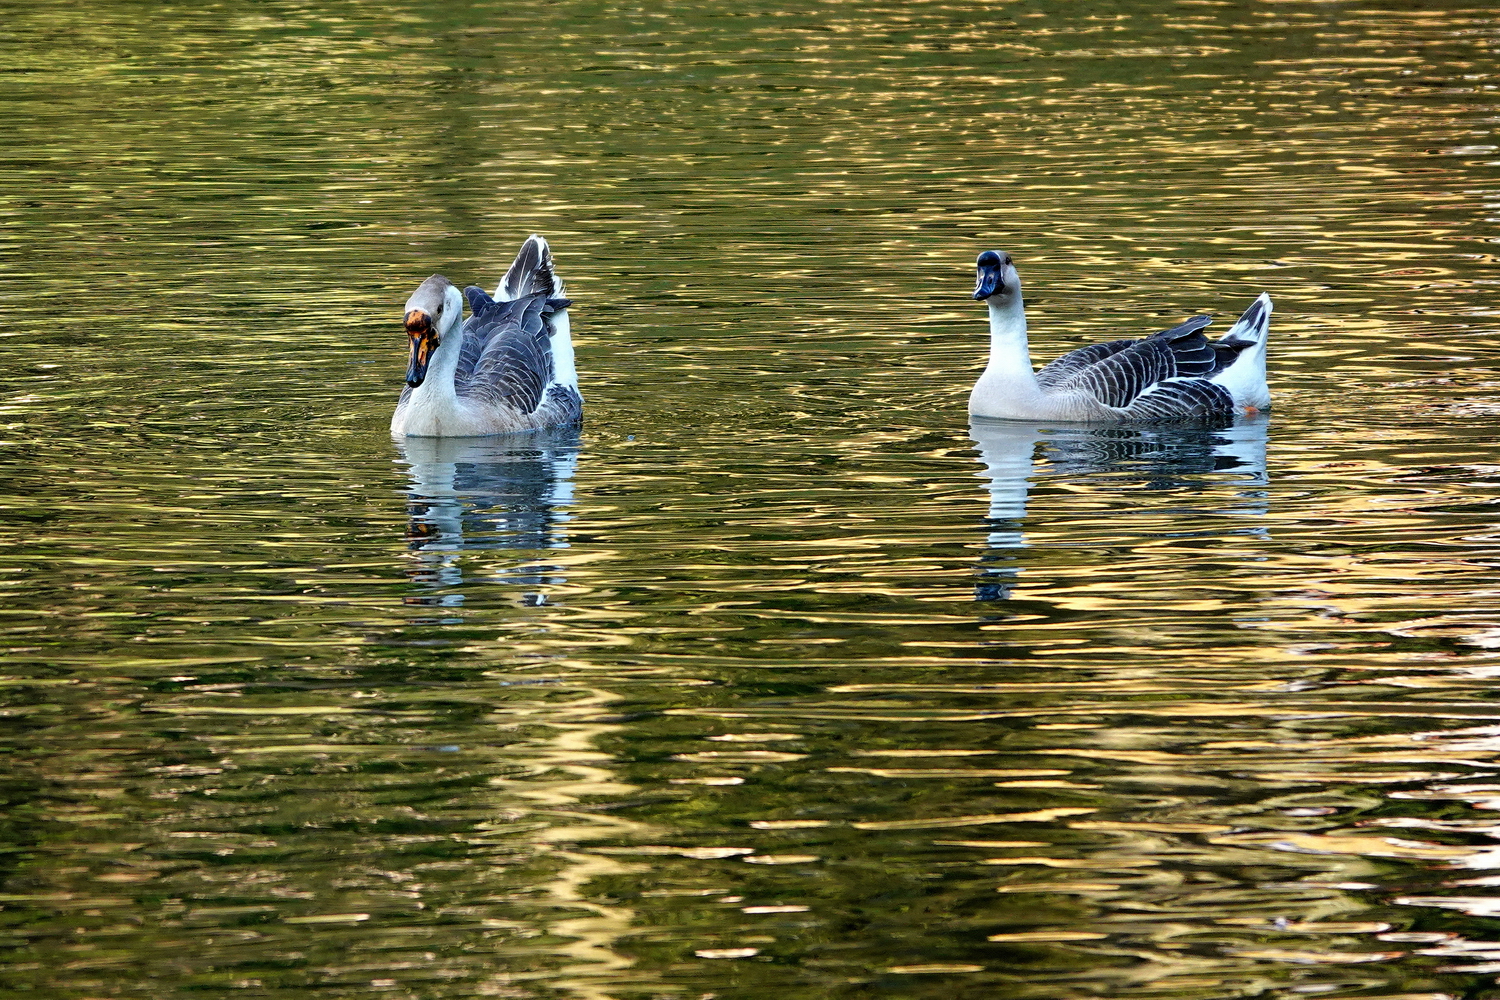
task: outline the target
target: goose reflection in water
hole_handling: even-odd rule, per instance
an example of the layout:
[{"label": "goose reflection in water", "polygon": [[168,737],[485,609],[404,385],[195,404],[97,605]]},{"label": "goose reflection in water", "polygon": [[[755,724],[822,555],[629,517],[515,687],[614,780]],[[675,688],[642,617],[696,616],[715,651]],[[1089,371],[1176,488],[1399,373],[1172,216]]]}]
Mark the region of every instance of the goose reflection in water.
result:
[{"label": "goose reflection in water", "polygon": [[[1268,418],[1251,419],[1220,427],[1192,426],[1066,425],[972,418],[969,425],[989,482],[988,545],[980,567],[975,600],[992,601],[1009,599],[1019,573],[1018,558],[1027,545],[1024,532],[1028,498],[1033,484],[1046,480],[1089,479],[1105,489],[1112,480],[1124,489],[1167,490],[1200,487],[1212,482],[1242,484],[1234,515],[1265,515],[1266,457]],[[1226,534],[1224,522],[1215,522],[1202,531],[1202,521],[1230,511],[1199,511],[1192,523],[1171,535]],[[1264,527],[1251,525],[1232,528],[1231,533],[1265,535]]]},{"label": "goose reflection in water", "polygon": [[[452,590],[463,584],[465,568],[476,564],[464,555],[501,550],[516,553],[516,558],[485,563],[478,578],[523,587],[539,587],[563,582],[558,569],[520,554],[567,547],[566,526],[580,444],[576,428],[528,434],[478,438],[407,438],[397,443],[410,475],[407,539],[413,560],[407,577],[437,592],[407,599],[407,603],[460,606],[465,596]],[[525,604],[545,604],[545,595],[532,591],[522,597]]]}]

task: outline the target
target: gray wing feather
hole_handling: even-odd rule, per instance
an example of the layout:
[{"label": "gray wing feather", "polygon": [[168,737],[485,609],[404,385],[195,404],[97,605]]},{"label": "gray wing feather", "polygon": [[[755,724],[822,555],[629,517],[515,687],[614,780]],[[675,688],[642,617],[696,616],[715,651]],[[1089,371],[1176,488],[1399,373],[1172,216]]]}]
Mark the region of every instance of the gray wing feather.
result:
[{"label": "gray wing feather", "polygon": [[492,336],[503,326],[495,321],[493,313],[497,304],[479,286],[468,286],[463,290],[471,315],[465,322],[462,331],[463,339],[459,361],[455,373],[456,384],[461,384],[471,377],[480,357]]},{"label": "gray wing feather", "polygon": [[[458,395],[481,398],[492,404],[503,404],[521,414],[533,413],[542,402],[545,390],[553,375],[550,332],[546,319],[552,312],[566,304],[561,300],[550,300],[546,294],[530,295],[511,302],[495,302],[479,288],[471,286],[464,291],[474,312],[464,326],[465,340],[456,379]],[[466,372],[462,362],[471,358],[472,362]]]},{"label": "gray wing feather", "polygon": [[547,391],[545,402],[553,408],[558,425],[581,422],[583,399],[575,387],[553,384]]},{"label": "gray wing feather", "polygon": [[1100,362],[1145,343],[1159,341],[1170,345],[1177,375],[1207,375],[1217,370],[1216,366],[1218,351],[1198,332],[1211,323],[1210,316],[1196,316],[1175,327],[1161,331],[1141,340],[1122,339],[1084,347],[1059,357],[1036,373],[1037,382],[1045,392],[1065,385],[1074,377]]},{"label": "gray wing feather", "polygon": [[1162,337],[1173,340],[1199,331],[1212,324],[1212,317],[1207,315],[1199,315],[1190,318],[1178,325],[1151,335],[1153,337]]},{"label": "gray wing feather", "polygon": [[1166,341],[1170,345],[1178,375],[1206,376],[1214,372],[1218,354],[1201,331],[1212,323],[1211,316],[1202,315],[1191,318],[1175,327],[1160,332],[1147,339]]},{"label": "gray wing feather", "polygon": [[1141,394],[1125,410],[1123,418],[1138,421],[1162,421],[1213,418],[1232,419],[1234,412],[1233,396],[1226,388],[1204,378],[1186,377],[1169,379],[1158,383]]},{"label": "gray wing feather", "polygon": [[554,295],[554,275],[552,259],[549,248],[541,237],[533,235],[525,241],[497,290],[497,297],[506,301],[516,300],[534,294]]},{"label": "gray wing feather", "polygon": [[[1070,353],[1047,367],[1060,366],[1041,387],[1048,392],[1082,392],[1112,408],[1126,410],[1140,396],[1166,380],[1210,375],[1217,370],[1220,355],[1201,332],[1212,320],[1207,316],[1196,316],[1176,326],[1136,341],[1114,341]],[[1152,408],[1172,405],[1172,401],[1194,406],[1199,405],[1175,390],[1165,394]]]},{"label": "gray wing feather", "polygon": [[1065,382],[1074,375],[1094,364],[1135,344],[1136,340],[1124,339],[1089,346],[1065,354],[1051,362],[1035,374],[1039,385],[1045,392]]},{"label": "gray wing feather", "polygon": [[1153,384],[1176,375],[1176,367],[1170,347],[1164,342],[1151,338],[1135,343],[1078,372],[1055,387],[1054,392],[1082,392],[1112,408],[1123,409]]}]

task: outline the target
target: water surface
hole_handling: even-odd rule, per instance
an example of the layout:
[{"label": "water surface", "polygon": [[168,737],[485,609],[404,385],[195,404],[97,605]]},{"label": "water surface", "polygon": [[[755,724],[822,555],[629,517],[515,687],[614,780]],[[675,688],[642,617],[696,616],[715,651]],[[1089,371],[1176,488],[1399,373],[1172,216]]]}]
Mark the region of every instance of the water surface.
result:
[{"label": "water surface", "polygon": [[[664,10],[597,4],[242,4],[173,8],[1,4],[0,291],[8,307],[0,388],[1,786],[0,984],[41,997],[331,996],[672,997],[1500,997],[1497,656],[1500,646],[1500,406],[1495,395],[1500,21],[1478,5],[1299,1],[977,5],[696,4]],[[964,403],[985,351],[983,310],[968,301],[974,255],[991,247],[1019,261],[1037,358],[1215,311],[1221,329],[1263,289],[1273,295],[1272,415],[1228,429],[1126,429],[969,422]],[[579,434],[395,445],[386,430],[404,366],[400,303],[428,273],[492,285],[529,231],[549,237],[570,292],[588,422]]]}]

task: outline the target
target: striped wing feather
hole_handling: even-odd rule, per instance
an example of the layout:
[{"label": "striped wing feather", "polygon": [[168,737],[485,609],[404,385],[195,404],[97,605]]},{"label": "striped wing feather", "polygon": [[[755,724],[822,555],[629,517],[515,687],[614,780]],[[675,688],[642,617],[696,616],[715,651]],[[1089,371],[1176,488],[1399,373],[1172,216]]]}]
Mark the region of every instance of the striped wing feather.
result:
[{"label": "striped wing feather", "polygon": [[539,236],[533,235],[525,241],[497,290],[497,297],[503,301],[511,301],[537,294],[560,294],[561,289],[554,289],[555,279],[551,254],[546,242]]},{"label": "striped wing feather", "polygon": [[550,335],[547,320],[552,313],[567,306],[567,300],[549,299],[546,293],[530,294],[512,301],[495,301],[476,285],[464,289],[472,314],[465,324],[463,350],[455,378],[458,394],[503,404],[523,415],[537,410],[553,374]]},{"label": "striped wing feather", "polygon": [[1036,373],[1037,382],[1045,392],[1067,382],[1073,376],[1104,359],[1125,350],[1135,344],[1135,340],[1124,339],[1092,345],[1067,353],[1051,362]]},{"label": "striped wing feather", "polygon": [[1112,408],[1141,419],[1168,419],[1175,416],[1204,415],[1230,403],[1227,392],[1205,380],[1233,359],[1200,332],[1212,322],[1209,316],[1196,316],[1179,325],[1136,341],[1123,340],[1090,346],[1063,356],[1039,372],[1037,378],[1045,392],[1081,392]]}]

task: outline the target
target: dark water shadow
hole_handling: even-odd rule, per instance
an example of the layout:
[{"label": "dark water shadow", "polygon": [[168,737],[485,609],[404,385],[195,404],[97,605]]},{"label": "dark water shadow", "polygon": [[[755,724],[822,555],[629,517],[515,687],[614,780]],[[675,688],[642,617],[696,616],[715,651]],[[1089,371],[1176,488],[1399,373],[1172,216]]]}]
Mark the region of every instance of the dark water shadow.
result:
[{"label": "dark water shadow", "polygon": [[[464,594],[454,591],[469,579],[536,587],[563,582],[558,568],[535,558],[542,552],[567,547],[574,474],[581,446],[578,430],[567,430],[478,438],[409,438],[396,444],[409,475],[407,541],[412,561],[406,576],[426,589],[445,591],[414,598],[414,602],[451,606],[463,604]],[[494,553],[512,549],[515,559],[465,559],[478,553]],[[530,593],[523,598],[528,605],[546,603],[542,593]]]},{"label": "dark water shadow", "polygon": [[[1182,426],[1152,427],[1065,425],[971,418],[970,431],[985,469],[989,494],[987,551],[982,559],[975,596],[980,602],[1009,599],[1020,569],[1015,560],[1028,546],[1025,534],[1028,501],[1033,487],[1045,480],[1086,480],[1101,489],[1163,491],[1196,489],[1231,482],[1242,485],[1237,513],[1265,514],[1266,459],[1269,419],[1262,417],[1219,428]],[[1263,528],[1240,528],[1240,532],[1263,533]]]}]

